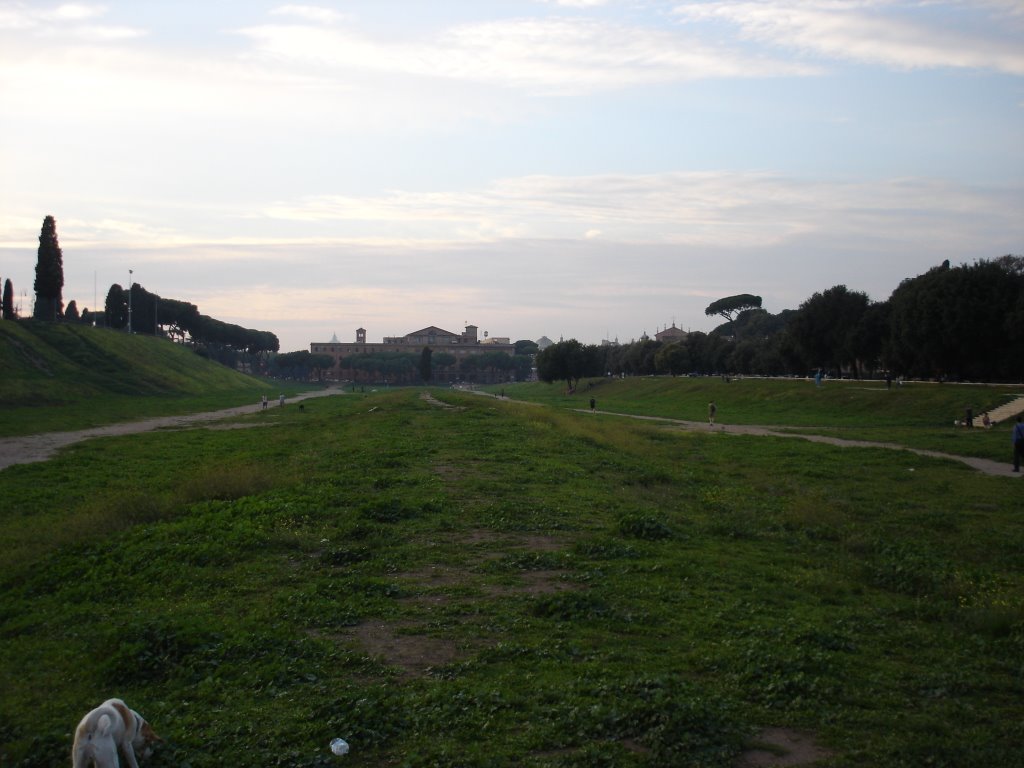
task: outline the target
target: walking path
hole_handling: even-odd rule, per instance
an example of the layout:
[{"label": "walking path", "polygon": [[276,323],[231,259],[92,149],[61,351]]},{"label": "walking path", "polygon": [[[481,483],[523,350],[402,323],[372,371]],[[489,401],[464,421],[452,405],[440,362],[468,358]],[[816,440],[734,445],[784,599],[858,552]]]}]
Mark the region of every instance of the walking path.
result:
[{"label": "walking path", "polygon": [[[32,463],[46,460],[63,447],[91,438],[141,433],[163,428],[185,427],[242,415],[256,413],[262,411],[262,403],[258,403],[215,411],[172,416],[156,417],[139,421],[122,423],[74,431],[45,433],[20,437],[0,438],[0,470],[15,464]],[[292,403],[311,398],[340,394],[341,390],[331,388],[303,393],[290,398],[285,402]]]},{"label": "walking path", "polygon": [[[803,439],[808,441],[844,447],[878,448],[907,451],[918,455],[961,462],[984,474],[1007,477],[1020,477],[1021,473],[1014,473],[1009,462],[1000,462],[981,458],[957,455],[922,449],[912,448],[901,444],[847,439],[820,435],[784,432],[771,427],[751,425],[727,425],[717,424],[712,427],[705,422],[688,421],[661,417],[645,416],[601,411],[601,414],[673,424],[688,430],[732,434],[742,434]],[[575,409],[582,413],[590,413],[589,409]],[[1007,435],[1008,453],[1010,449],[1009,435]]]},{"label": "walking path", "polygon": [[[0,438],[0,470],[13,465],[47,460],[61,448],[90,438],[141,433],[163,428],[186,427],[241,415],[257,413],[262,410],[261,403],[209,412],[160,417],[75,431],[46,433],[22,437]],[[1008,477],[1019,477],[1020,473],[1014,473],[1010,464],[974,457],[962,456],[904,446],[899,444],[845,439],[819,435],[783,432],[771,427],[751,425],[716,425],[712,428],[707,423],[659,417],[600,411],[601,414],[672,424],[688,430],[713,431],[717,433],[754,435],[793,438],[844,447],[867,447],[909,451],[918,455],[961,462],[984,474]],[[291,403],[311,398],[340,394],[341,390],[331,388],[300,394],[285,401]],[[589,413],[589,409],[576,409],[580,412]]]}]

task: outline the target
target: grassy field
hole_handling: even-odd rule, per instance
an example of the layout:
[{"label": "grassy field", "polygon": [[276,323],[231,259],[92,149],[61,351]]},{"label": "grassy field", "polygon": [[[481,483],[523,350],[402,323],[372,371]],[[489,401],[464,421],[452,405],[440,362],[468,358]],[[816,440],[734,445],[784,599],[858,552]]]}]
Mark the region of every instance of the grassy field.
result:
[{"label": "grassy field", "polygon": [[[10,467],[0,478],[0,766],[48,766],[67,763],[73,726],[86,710],[115,694],[142,712],[166,739],[150,766],[731,766],[771,728],[791,729],[827,749],[826,766],[1016,766],[1024,734],[1024,531],[1019,482],[899,451],[837,448],[788,439],[673,431],[648,423],[445,391],[398,391],[338,396],[237,419],[238,429],[173,431],[83,442],[45,463]],[[665,416],[701,420],[710,396],[718,398],[721,419],[811,427],[874,428],[884,419],[909,429],[936,429],[962,411],[962,399],[932,400],[934,390],[907,387],[897,408],[882,410],[883,392],[820,403],[840,388],[807,389],[803,407],[773,382],[707,383],[670,410],[670,390],[643,400],[612,383],[595,388],[600,408],[666,408]],[[351,754],[336,759],[326,747],[336,735],[350,741]],[[581,399],[562,402],[538,385],[533,394],[555,405],[578,407]]]},{"label": "grassy field", "polygon": [[77,325],[18,321],[0,322],[0,401],[4,406],[0,424],[0,437],[86,428],[146,417],[213,410],[257,401],[263,393],[273,397],[283,391],[288,395],[309,387],[268,383],[206,360],[187,348],[163,339]]},{"label": "grassy field", "polygon": [[567,394],[564,384],[531,383],[480,388],[491,393],[503,392],[507,397],[541,403],[558,408],[589,408],[589,398],[596,399],[599,410],[695,421],[706,421],[709,401],[716,401],[718,423],[783,427],[789,431],[829,435],[842,438],[901,444],[916,448],[1010,462],[1012,455],[1008,423],[990,430],[957,428],[954,424],[971,407],[980,426],[981,413],[992,410],[1024,394],[1024,386],[943,384],[912,382],[889,389],[881,381],[829,381],[818,389],[812,381],[788,379],[735,379],[728,383],[718,377],[682,378],[662,377],[583,380],[574,395]]}]

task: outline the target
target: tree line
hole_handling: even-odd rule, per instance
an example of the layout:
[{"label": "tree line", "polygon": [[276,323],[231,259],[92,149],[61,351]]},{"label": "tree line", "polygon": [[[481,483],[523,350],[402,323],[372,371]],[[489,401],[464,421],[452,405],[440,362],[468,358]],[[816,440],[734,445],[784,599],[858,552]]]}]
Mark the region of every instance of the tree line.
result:
[{"label": "tree line", "polygon": [[[65,307],[63,301],[63,255],[57,237],[56,222],[53,216],[46,216],[41,229],[37,257],[33,319],[47,321],[78,322],[115,329],[128,329],[135,333],[164,335],[182,342],[187,340],[196,346],[199,353],[230,365],[236,365],[244,359],[266,363],[267,356],[280,350],[276,334],[227,323],[200,313],[195,305],[185,301],[166,298],[150,292],[138,283],[132,283],[127,291],[117,282],[110,287],[102,311],[85,308],[80,312],[74,299]],[[13,285],[8,278],[4,285],[0,316],[8,320],[19,318],[14,301]]]},{"label": "tree line", "polygon": [[[527,380],[532,372],[535,343],[523,340],[517,343],[520,352],[514,355],[492,350],[458,357],[445,351],[436,352],[429,347],[424,347],[420,353],[398,352],[359,353],[340,358],[338,368],[343,372],[348,372],[354,380],[366,382],[387,382],[393,384],[411,384],[432,382],[442,374],[449,378],[455,376],[467,381],[486,380],[490,381]],[[299,351],[275,355],[272,361],[271,372],[283,378],[302,380],[314,379],[321,380],[336,365],[333,355]]]},{"label": "tree line", "polygon": [[[865,294],[840,284],[813,294],[796,309],[772,314],[763,309],[761,297],[745,293],[713,301],[704,311],[727,321],[709,333],[690,333],[682,340],[663,342],[646,338],[626,345],[584,345],[575,340],[559,342],[536,356],[537,375],[544,381],[564,380],[571,387],[584,376],[674,374],[808,375],[812,371],[857,377],[881,374],[942,380],[1017,381],[1024,379],[1024,257],[1008,255],[953,267],[947,261],[914,278],[904,279],[886,301],[874,302]],[[53,216],[45,217],[39,238],[33,319],[76,322],[161,335],[195,344],[199,352],[226,364],[255,363],[265,369],[280,344],[275,334],[226,323],[200,313],[193,303],[158,296],[134,282],[127,291],[119,284],[111,285],[102,311],[78,310],[75,300],[63,307],[63,260]],[[426,349],[420,355],[401,353],[352,356],[341,361],[341,367],[369,379],[409,382],[430,380],[439,370],[468,380],[525,378],[532,364],[533,342],[521,341],[513,357],[500,352],[484,352],[460,358]],[[291,377],[321,377],[333,364],[304,351],[277,356],[276,372]],[[12,282],[8,277],[0,297],[0,317],[9,320],[19,317]]]},{"label": "tree line", "polygon": [[572,389],[580,378],[609,375],[695,374],[805,376],[818,369],[831,376],[880,376],[997,382],[1024,380],[1024,257],[1009,255],[953,267],[947,261],[919,276],[903,280],[886,301],[872,302],[866,294],[838,285],[812,295],[796,309],[772,314],[761,308],[761,298],[747,293],[718,300],[707,307],[706,314],[723,316],[727,321],[709,333],[695,332],[678,341],[662,342],[646,338],[624,345],[584,345],[575,340],[559,342],[537,355],[538,377],[545,382],[564,381]]}]

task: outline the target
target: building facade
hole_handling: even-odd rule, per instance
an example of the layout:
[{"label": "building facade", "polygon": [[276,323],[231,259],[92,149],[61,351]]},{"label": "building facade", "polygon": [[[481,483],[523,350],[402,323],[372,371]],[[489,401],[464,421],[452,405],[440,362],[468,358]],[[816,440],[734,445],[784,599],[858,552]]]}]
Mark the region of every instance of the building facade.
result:
[{"label": "building facade", "polygon": [[[445,383],[462,380],[486,383],[506,380],[509,372],[493,367],[475,367],[472,371],[464,362],[469,358],[487,353],[499,352],[513,357],[516,349],[507,339],[485,338],[482,342],[478,336],[478,326],[468,324],[462,333],[454,333],[435,326],[430,326],[399,337],[386,337],[379,343],[367,342],[365,328],[357,328],[355,342],[339,342],[336,336],[329,342],[313,342],[310,346],[311,353],[331,355],[336,362],[327,377],[337,380],[373,380],[367,370],[358,366],[359,360],[396,353],[421,355],[425,348],[431,349],[433,361],[433,381]],[[455,361],[445,365],[437,365],[438,353],[444,353],[453,357]]]},{"label": "building facade", "polygon": [[673,322],[672,326],[656,333],[655,338],[659,342],[669,343],[677,341],[682,341],[686,339],[688,335],[688,333],[676,327],[675,323]]}]

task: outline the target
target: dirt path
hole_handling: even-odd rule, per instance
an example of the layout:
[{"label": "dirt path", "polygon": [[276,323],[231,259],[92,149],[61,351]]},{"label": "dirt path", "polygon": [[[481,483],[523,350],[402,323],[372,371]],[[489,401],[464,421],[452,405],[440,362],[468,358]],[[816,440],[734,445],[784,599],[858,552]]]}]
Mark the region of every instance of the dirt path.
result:
[{"label": "dirt path", "polygon": [[[156,417],[139,421],[122,423],[75,431],[46,433],[20,437],[0,438],[0,470],[12,465],[44,461],[50,458],[61,448],[84,440],[99,437],[135,434],[165,428],[181,428],[237,416],[256,413],[262,410],[262,405],[258,403],[215,411],[172,416]],[[293,403],[312,398],[340,394],[342,390],[331,389],[308,392],[286,399],[286,403]],[[267,408],[277,407],[276,401],[272,401]]]},{"label": "dirt path", "polygon": [[[779,431],[775,428],[755,425],[728,425],[716,424],[713,428],[706,422],[697,422],[658,417],[636,415],[603,411],[602,414],[672,424],[688,430],[733,434],[743,434],[803,439],[809,441],[843,447],[881,448],[907,451],[918,455],[961,462],[984,474],[1007,477],[1020,477],[1021,473],[1014,473],[1009,462],[999,462],[981,458],[963,456],[922,449],[911,448],[902,444],[844,439],[820,435],[784,432]],[[589,413],[589,409],[575,409],[582,413]]]}]

